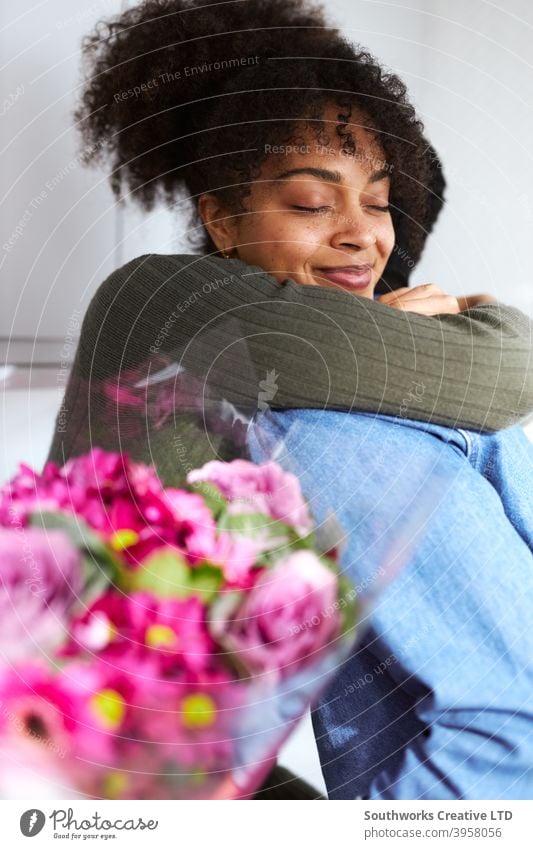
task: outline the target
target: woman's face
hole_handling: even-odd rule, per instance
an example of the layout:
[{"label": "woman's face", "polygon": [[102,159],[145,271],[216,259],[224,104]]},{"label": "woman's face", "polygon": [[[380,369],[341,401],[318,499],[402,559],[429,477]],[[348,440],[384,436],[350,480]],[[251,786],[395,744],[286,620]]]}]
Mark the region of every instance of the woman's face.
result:
[{"label": "woman's face", "polygon": [[[341,152],[342,140],[326,126],[331,141],[328,147],[321,146],[313,139],[281,149],[270,148],[259,178],[251,184],[251,193],[243,200],[247,213],[224,219],[220,212],[216,216],[222,225],[209,228],[216,244],[248,264],[260,266],[280,281],[289,277],[302,284],[340,288],[360,296],[371,298],[394,246],[395,237],[388,205],[390,174],[382,151],[372,135],[356,125],[348,125],[356,141],[356,153],[352,155]],[[325,112],[325,118],[335,122],[337,108]],[[200,211],[205,222],[207,208],[200,205]]]}]

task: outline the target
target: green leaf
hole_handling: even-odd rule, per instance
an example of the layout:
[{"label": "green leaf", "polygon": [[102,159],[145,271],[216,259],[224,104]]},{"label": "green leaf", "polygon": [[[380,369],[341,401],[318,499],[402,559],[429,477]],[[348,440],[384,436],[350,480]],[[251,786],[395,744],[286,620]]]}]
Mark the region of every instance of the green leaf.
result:
[{"label": "green leaf", "polygon": [[271,568],[294,552],[302,549],[315,550],[315,538],[313,529],[307,535],[302,536],[290,525],[280,520],[273,519],[267,515],[259,512],[249,513],[230,514],[226,512],[219,518],[218,525],[219,530],[237,534],[252,539],[259,538],[264,541],[264,549],[258,557],[256,563],[258,567]]},{"label": "green leaf", "polygon": [[212,513],[215,519],[227,508],[227,501],[221,490],[214,484],[209,481],[199,481],[187,486],[193,492],[202,496],[206,505]]},{"label": "green leaf", "polygon": [[223,581],[223,576],[220,567],[207,563],[202,563],[192,568],[178,552],[167,547],[156,551],[146,558],[136,570],[129,570],[127,577],[127,591],[144,591],[149,592],[161,598],[171,598],[184,599],[194,595],[198,596],[204,604],[208,604],[216,595]]},{"label": "green leaf", "polygon": [[341,621],[341,633],[345,634],[348,630],[353,632],[354,627],[358,624],[361,614],[359,602],[354,584],[347,578],[343,575],[339,575],[338,580],[338,602]]},{"label": "green leaf", "polygon": [[109,574],[105,569],[101,570],[95,569],[94,561],[85,555],[82,555],[82,564],[84,569],[85,577],[82,603],[80,606],[80,612],[85,610],[89,606],[102,594],[108,589],[110,585]]},{"label": "green leaf", "polygon": [[178,552],[166,547],[157,550],[150,555],[137,567],[128,571],[126,578],[128,591],[145,591],[162,598],[184,598],[188,593],[190,567]]},{"label": "green leaf", "polygon": [[288,545],[292,547],[308,547],[307,537],[300,537],[293,527],[279,520],[274,519],[264,513],[258,512],[247,512],[231,514],[226,511],[220,517],[218,523],[219,530],[234,532],[245,537],[254,538],[260,537],[272,542],[272,545]]},{"label": "green leaf", "polygon": [[205,563],[193,568],[190,573],[190,594],[198,595],[204,604],[209,604],[216,596],[223,581],[223,575],[222,571],[219,567]]}]

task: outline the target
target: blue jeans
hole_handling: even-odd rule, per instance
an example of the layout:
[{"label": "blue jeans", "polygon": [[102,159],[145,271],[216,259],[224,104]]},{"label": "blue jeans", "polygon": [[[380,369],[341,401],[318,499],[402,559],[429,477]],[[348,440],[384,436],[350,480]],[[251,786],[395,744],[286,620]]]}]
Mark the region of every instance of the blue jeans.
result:
[{"label": "blue jeans", "polygon": [[248,448],[255,463],[271,457],[298,476],[316,521],[322,523],[330,507],[347,534],[340,566],[368,599],[386,576],[396,576],[374,597],[352,656],[341,666],[311,715],[328,795],[333,799],[533,799],[533,447],[519,424],[493,435],[371,413],[295,409],[257,414],[248,431]]}]

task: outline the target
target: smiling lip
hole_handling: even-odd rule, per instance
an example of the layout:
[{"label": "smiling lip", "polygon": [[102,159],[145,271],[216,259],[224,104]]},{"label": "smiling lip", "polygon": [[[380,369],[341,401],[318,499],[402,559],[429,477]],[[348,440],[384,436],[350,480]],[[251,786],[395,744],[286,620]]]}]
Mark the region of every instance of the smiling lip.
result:
[{"label": "smiling lip", "polygon": [[371,283],[372,275],[372,266],[368,264],[358,265],[331,267],[321,268],[317,269],[321,276],[338,284],[350,286],[354,288],[365,288]]}]

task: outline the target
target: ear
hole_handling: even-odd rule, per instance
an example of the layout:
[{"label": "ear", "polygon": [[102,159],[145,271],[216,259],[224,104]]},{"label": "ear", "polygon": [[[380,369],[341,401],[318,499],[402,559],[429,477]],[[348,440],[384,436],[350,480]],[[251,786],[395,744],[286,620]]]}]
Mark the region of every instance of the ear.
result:
[{"label": "ear", "polygon": [[237,240],[235,224],[235,220],[214,194],[207,193],[200,195],[198,202],[198,212],[211,238],[218,250],[230,250],[235,244]]}]

